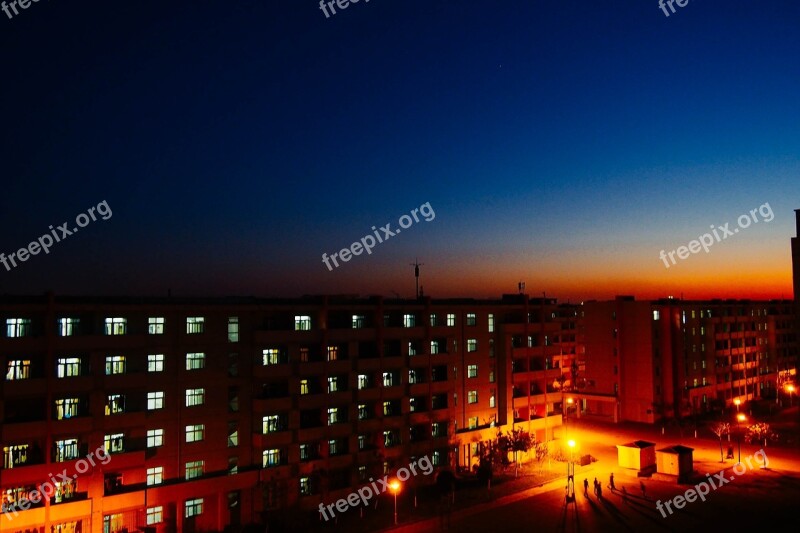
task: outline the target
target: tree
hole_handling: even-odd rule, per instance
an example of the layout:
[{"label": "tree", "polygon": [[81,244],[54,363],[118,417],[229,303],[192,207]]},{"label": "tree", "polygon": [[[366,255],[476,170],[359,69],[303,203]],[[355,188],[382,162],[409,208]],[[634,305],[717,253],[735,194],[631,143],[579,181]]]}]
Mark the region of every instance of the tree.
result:
[{"label": "tree", "polygon": [[519,464],[518,457],[519,452],[526,452],[534,446],[535,438],[528,432],[522,429],[514,429],[504,435],[499,430],[497,434],[496,446],[499,451],[499,459],[502,464],[504,456],[507,462],[507,456],[508,452],[514,452],[515,472],[515,478],[518,474],[518,468]]},{"label": "tree", "polygon": [[720,462],[724,462],[723,453],[723,446],[722,442],[723,436],[730,434],[730,423],[718,421],[710,425],[710,431],[717,436],[719,440],[720,454],[721,459]]},{"label": "tree", "polygon": [[775,441],[778,439],[778,434],[772,431],[768,423],[756,423],[747,427],[747,432],[745,439],[748,443],[759,442],[763,441],[766,448],[768,440]]}]

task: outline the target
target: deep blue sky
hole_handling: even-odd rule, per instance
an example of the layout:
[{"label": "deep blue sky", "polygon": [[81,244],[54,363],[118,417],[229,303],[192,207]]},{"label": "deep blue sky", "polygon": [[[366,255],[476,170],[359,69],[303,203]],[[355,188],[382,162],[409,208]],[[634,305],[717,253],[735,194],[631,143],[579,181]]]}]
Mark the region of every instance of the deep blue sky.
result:
[{"label": "deep blue sky", "polygon": [[[309,293],[413,294],[413,259],[420,257],[425,292],[434,296],[490,296],[514,291],[522,279],[531,293],[545,292],[563,299],[605,298],[621,293],[650,297],[685,292],[687,297],[791,295],[789,238],[794,235],[793,209],[800,208],[800,1],[695,0],[666,18],[655,0],[587,1],[362,0],[326,20],[315,1],[196,0],[119,2],[42,0],[10,20],[0,11],[0,90],[2,195],[0,199],[0,251],[8,254],[105,199],[114,213],[8,272],[0,265],[0,292],[39,293],[47,289],[69,294],[215,294],[298,295]],[[768,202],[776,216],[667,269],[657,256]],[[428,201],[437,218],[416,225],[330,273],[320,259],[348,245]]]}]

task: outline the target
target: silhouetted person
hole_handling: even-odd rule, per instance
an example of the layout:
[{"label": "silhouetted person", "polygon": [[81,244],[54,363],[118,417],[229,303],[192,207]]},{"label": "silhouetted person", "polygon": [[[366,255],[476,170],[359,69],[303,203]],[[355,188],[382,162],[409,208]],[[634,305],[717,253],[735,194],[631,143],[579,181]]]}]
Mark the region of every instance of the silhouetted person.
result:
[{"label": "silhouetted person", "polygon": [[613,471],[610,475],[610,488],[612,491],[612,492],[616,489],[614,480],[614,476]]},{"label": "silhouetted person", "polygon": [[589,497],[588,496],[588,479],[585,478],[583,483],[584,487],[584,490],[585,496]]}]

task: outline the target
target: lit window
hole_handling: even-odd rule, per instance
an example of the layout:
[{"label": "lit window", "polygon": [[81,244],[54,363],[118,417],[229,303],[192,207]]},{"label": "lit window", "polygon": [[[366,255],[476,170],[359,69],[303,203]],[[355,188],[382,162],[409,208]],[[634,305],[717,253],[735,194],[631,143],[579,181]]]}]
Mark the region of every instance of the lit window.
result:
[{"label": "lit window", "polygon": [[268,434],[278,432],[283,430],[283,426],[282,421],[280,415],[270,415],[262,417],[263,434]]},{"label": "lit window", "polygon": [[446,317],[446,325],[450,327],[456,326],[455,325],[455,314],[449,313],[448,313]]},{"label": "lit window", "polygon": [[359,434],[361,435],[358,435],[358,446],[359,450],[363,450],[366,449],[368,442],[368,436],[363,434]]},{"label": "lit window", "polygon": [[394,378],[394,376],[392,372],[383,372],[383,383],[384,387],[389,387],[393,386]]},{"label": "lit window", "polygon": [[488,314],[488,332],[494,332],[495,329],[495,325],[494,314],[489,313],[491,314]]},{"label": "lit window", "polygon": [[338,382],[339,378],[336,376],[330,376],[332,377],[328,377],[328,391],[329,393],[338,391]]},{"label": "lit window", "polygon": [[228,317],[228,341],[234,343],[239,341],[239,321],[238,317]]},{"label": "lit window", "polygon": [[8,469],[24,465],[28,462],[28,450],[29,446],[25,443],[20,445],[5,446],[3,449],[4,453],[4,463],[3,468]]},{"label": "lit window", "polygon": [[475,339],[468,339],[467,342],[467,351],[469,352],[473,352],[477,351],[477,340]]},{"label": "lit window", "polygon": [[228,447],[238,447],[238,425],[236,421],[228,421]]},{"label": "lit window", "polygon": [[369,412],[366,404],[358,404],[358,416],[359,420],[364,420],[369,418]]},{"label": "lit window", "polygon": [[105,335],[125,335],[127,326],[127,319],[120,317],[114,317],[110,318],[105,318]]},{"label": "lit window", "polygon": [[186,389],[185,396],[185,403],[186,407],[192,406],[203,405],[204,401],[204,388],[198,388],[196,389]]},{"label": "lit window", "polygon": [[338,454],[339,453],[337,440],[333,439],[332,439],[328,441],[328,448],[329,454],[330,456],[334,456]]},{"label": "lit window", "polygon": [[301,347],[300,350],[300,361],[303,362],[309,362],[309,348],[307,347]]},{"label": "lit window", "polygon": [[124,433],[118,433],[116,434],[105,435],[104,440],[104,448],[107,453],[124,453]]},{"label": "lit window", "polygon": [[148,356],[148,363],[147,372],[160,372],[164,371],[164,354],[152,354]]},{"label": "lit window", "polygon": [[80,405],[80,400],[77,398],[64,398],[55,400],[56,419],[61,420],[68,419],[79,415]]},{"label": "lit window", "polygon": [[468,424],[469,429],[473,429],[477,428],[478,424],[478,418],[477,416],[475,417],[470,417],[468,421],[469,426]]},{"label": "lit window", "polygon": [[164,406],[164,400],[165,394],[162,390],[158,392],[148,392],[147,397],[147,409],[150,410],[162,409]]},{"label": "lit window", "polygon": [[495,395],[491,395],[489,401],[489,406],[490,408],[494,408],[495,406]]},{"label": "lit window", "polygon": [[328,425],[332,425],[340,422],[340,415],[338,407],[332,407],[327,409],[328,417]]},{"label": "lit window", "polygon": [[403,319],[403,326],[407,328],[415,327],[415,320],[416,318],[414,314],[404,314]]},{"label": "lit window", "polygon": [[476,390],[471,390],[473,391],[468,391],[468,403],[470,404],[474,404],[478,402],[478,394]]},{"label": "lit window", "polygon": [[369,379],[368,375],[364,374],[359,374],[358,377],[358,389],[360,390],[365,389],[369,387]]},{"label": "lit window", "polygon": [[191,499],[186,501],[185,506],[185,517],[188,518],[193,516],[197,516],[202,514],[203,510],[203,498],[198,498],[196,499]]},{"label": "lit window", "polygon": [[363,315],[352,315],[352,328],[355,329],[360,329],[365,327],[365,316]]},{"label": "lit window", "polygon": [[11,338],[15,338],[29,336],[31,333],[31,320],[22,318],[10,318],[6,320],[7,326],[7,337]]},{"label": "lit window", "polygon": [[436,314],[437,313],[431,313],[430,316],[430,326],[433,327],[437,326],[438,318]]},{"label": "lit window", "polygon": [[79,454],[77,439],[66,439],[62,440],[57,440],[55,444],[55,461],[62,462],[78,458]]},{"label": "lit window", "polygon": [[306,315],[295,315],[295,331],[307,331],[311,329],[311,317]]},{"label": "lit window", "polygon": [[660,320],[660,311],[658,310],[653,310],[653,320],[656,321]]},{"label": "lit window", "polygon": [[466,317],[466,325],[469,326],[475,326],[477,322],[475,313],[468,313]]},{"label": "lit window", "polygon": [[146,521],[148,525],[158,524],[163,522],[163,506],[157,506],[155,507],[147,508],[146,515]]},{"label": "lit window", "polygon": [[105,414],[107,415],[123,413],[125,412],[125,396],[121,394],[112,394],[107,396],[107,402],[105,406]]},{"label": "lit window", "polygon": [[148,334],[153,335],[159,335],[164,333],[164,327],[165,321],[164,317],[149,317],[148,320]]},{"label": "lit window", "polygon": [[467,377],[470,378],[476,378],[478,374],[478,369],[477,364],[469,364],[468,367]]},{"label": "lit window", "polygon": [[200,334],[204,333],[204,317],[187,317],[186,322],[186,334]]},{"label": "lit window", "polygon": [[314,456],[311,444],[300,444],[300,459],[303,461],[311,460]]},{"label": "lit window", "polygon": [[80,358],[74,357],[67,358],[59,358],[57,361],[57,377],[62,378],[80,376],[81,374],[81,362]]},{"label": "lit window", "polygon": [[300,391],[301,395],[304,395],[309,394],[309,384],[307,379],[302,379],[300,385]]},{"label": "lit window", "polygon": [[301,496],[306,496],[311,495],[311,486],[309,477],[301,477],[299,481],[299,491]]},{"label": "lit window", "polygon": [[15,380],[30,379],[30,370],[31,360],[8,360],[8,370],[6,376],[6,380]]},{"label": "lit window", "polygon": [[279,466],[281,463],[281,455],[279,449],[269,449],[263,451],[262,458],[262,467],[266,468],[271,467]]},{"label": "lit window", "polygon": [[164,430],[162,429],[147,430],[147,448],[159,447],[163,445]]},{"label": "lit window", "polygon": [[105,365],[105,375],[124,374],[125,372],[125,356],[116,355],[118,356],[106,356]]},{"label": "lit window", "polygon": [[185,478],[186,480],[197,478],[202,476],[204,472],[204,460],[198,460],[196,461],[190,461],[185,464]]},{"label": "lit window", "polygon": [[339,347],[337,346],[328,346],[327,349],[327,360],[330,361],[334,361],[338,360],[339,356]]},{"label": "lit window", "polygon": [[76,335],[79,329],[79,324],[80,320],[77,318],[60,318],[58,321],[58,327],[59,335],[64,337]]},{"label": "lit window", "polygon": [[419,371],[415,369],[410,369],[409,372],[409,384],[415,384],[421,382],[421,376],[419,375]]},{"label": "lit window", "polygon": [[205,354],[201,352],[202,353],[187,353],[186,358],[186,370],[194,370],[203,369],[205,365]]},{"label": "lit window", "polygon": [[203,441],[204,437],[204,424],[196,424],[194,425],[187,425],[185,429],[186,435],[186,441],[187,443]]},{"label": "lit window", "polygon": [[163,467],[155,467],[151,468],[148,468],[146,472],[146,485],[154,485],[163,483]]},{"label": "lit window", "polygon": [[276,348],[270,348],[262,350],[262,361],[264,366],[280,364],[281,361],[280,350]]}]

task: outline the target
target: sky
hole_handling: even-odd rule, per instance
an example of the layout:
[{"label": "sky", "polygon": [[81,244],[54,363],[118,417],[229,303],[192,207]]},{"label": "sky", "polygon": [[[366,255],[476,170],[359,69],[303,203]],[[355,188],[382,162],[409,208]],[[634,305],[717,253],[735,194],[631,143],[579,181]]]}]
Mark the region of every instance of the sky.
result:
[{"label": "sky", "polygon": [[[655,0],[586,1],[363,0],[326,16],[316,0],[214,0],[121,2],[40,0],[10,18],[0,10],[0,125],[0,251],[7,256],[28,247],[26,260],[0,267],[0,293],[95,295],[286,296],[348,294],[414,297],[414,263],[419,260],[423,293],[433,297],[497,297],[525,283],[526,292],[572,302],[633,294],[638,298],[791,298],[790,238],[795,236],[795,209],[800,209],[800,3],[792,0],[692,0],[667,16]],[[731,233],[696,253],[676,251],[726,223]],[[347,261],[323,262],[348,247]],[[44,249],[51,226],[61,240]],[[376,234],[389,237],[364,251]]]}]

